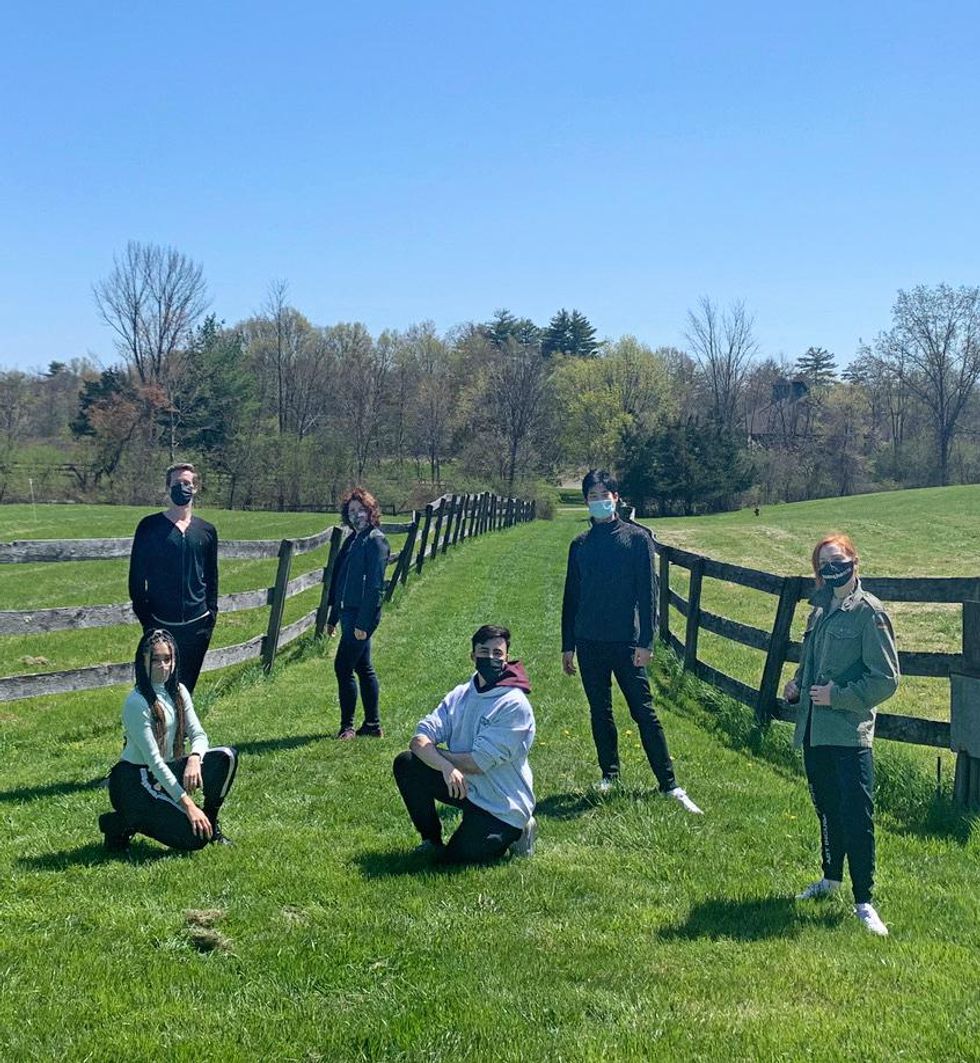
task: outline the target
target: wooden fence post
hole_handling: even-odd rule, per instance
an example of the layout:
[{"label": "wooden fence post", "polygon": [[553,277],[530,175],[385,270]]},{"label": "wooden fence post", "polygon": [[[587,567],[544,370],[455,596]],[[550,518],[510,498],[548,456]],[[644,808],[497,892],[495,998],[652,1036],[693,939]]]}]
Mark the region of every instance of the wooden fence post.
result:
[{"label": "wooden fence post", "polygon": [[430,558],[434,558],[439,551],[440,541],[440,535],[447,505],[447,497],[443,496],[436,501],[438,506],[432,538],[432,545],[430,553]]},{"label": "wooden fence post", "polygon": [[963,601],[962,630],[963,674],[951,674],[951,747],[956,753],[953,793],[954,803],[968,810],[980,809],[980,601]]},{"label": "wooden fence post", "polygon": [[481,500],[477,524],[477,534],[482,535],[486,530],[487,517],[489,512],[489,504],[490,496],[489,492],[483,492]]},{"label": "wooden fence post", "polygon": [[530,503],[530,510],[528,520],[533,521],[536,517],[536,499],[532,499]]},{"label": "wooden fence post", "polygon": [[468,499],[468,494],[459,495],[459,504],[457,510],[457,518],[455,523],[452,541],[452,545],[456,546],[460,539],[464,525]]},{"label": "wooden fence post", "polygon": [[670,564],[669,547],[661,545],[659,549],[659,638],[664,644],[669,644],[670,636],[670,619],[669,615],[670,603]]},{"label": "wooden fence post", "polygon": [[444,556],[448,549],[459,504],[459,496],[454,494],[450,496],[449,507],[446,523],[445,533],[442,542],[441,551]]},{"label": "wooden fence post", "polygon": [[417,574],[421,574],[425,558],[427,545],[433,512],[433,503],[426,504],[422,537],[420,547],[416,561],[416,568]]},{"label": "wooden fence post", "polygon": [[330,544],[328,558],[323,570],[321,598],[318,606],[315,624],[315,634],[317,638],[322,637],[327,622],[329,589],[336,557],[343,539],[343,527],[336,526],[331,529]]},{"label": "wooden fence post", "polygon": [[400,581],[403,587],[406,583],[409,570],[413,563],[413,553],[415,545],[417,541],[419,525],[421,518],[419,511],[413,509],[412,526],[409,532],[403,549],[405,553],[405,562],[401,569],[400,577]]},{"label": "wooden fence post", "polygon": [[276,654],[286,599],[286,590],[289,579],[292,558],[295,544],[294,540],[284,539],[280,543],[278,567],[272,597],[268,627],[262,650],[262,660],[263,668],[266,673],[271,671]]},{"label": "wooden fence post", "polygon": [[784,577],[773,627],[770,637],[764,669],[756,706],[756,719],[759,726],[767,724],[775,713],[779,691],[779,683],[789,644],[792,624],[801,590],[801,576]]},{"label": "wooden fence post", "polygon": [[703,578],[704,560],[703,556],[698,556],[693,563],[690,572],[690,582],[688,598],[688,607],[683,666],[685,670],[693,670],[697,662],[697,650],[699,626],[700,602]]}]

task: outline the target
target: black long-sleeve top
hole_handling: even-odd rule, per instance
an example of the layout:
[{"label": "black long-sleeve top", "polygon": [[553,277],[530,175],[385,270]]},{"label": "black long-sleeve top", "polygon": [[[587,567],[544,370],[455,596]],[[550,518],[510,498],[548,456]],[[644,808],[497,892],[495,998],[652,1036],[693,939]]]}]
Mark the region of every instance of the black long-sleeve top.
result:
[{"label": "black long-sleeve top", "polygon": [[355,627],[370,634],[375,630],[380,620],[385,584],[385,572],[390,550],[386,536],[377,528],[370,528],[347,537],[339,553],[333,570],[328,598],[329,607],[328,623],[336,625],[341,611],[356,610]]},{"label": "black long-sleeve top", "polygon": [[578,640],[630,643],[642,648],[652,649],[657,612],[657,582],[654,570],[654,541],[651,532],[643,526],[617,518],[609,522],[594,522],[589,530],[577,537],[570,543],[562,609],[562,652],[574,651]]},{"label": "black long-sleeve top", "polygon": [[132,544],[129,573],[129,592],[134,612],[145,628],[162,623],[183,623],[202,618],[208,611],[215,620],[218,612],[218,535],[213,525],[194,515],[183,534],[163,512],[142,518],[137,527]]}]

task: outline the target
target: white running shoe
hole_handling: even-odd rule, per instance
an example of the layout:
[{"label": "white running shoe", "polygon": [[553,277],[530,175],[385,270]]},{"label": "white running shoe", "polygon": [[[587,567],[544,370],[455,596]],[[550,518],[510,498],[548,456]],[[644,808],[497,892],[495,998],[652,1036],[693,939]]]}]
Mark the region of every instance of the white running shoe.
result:
[{"label": "white running shoe", "polygon": [[538,825],[535,817],[531,816],[520,837],[511,844],[510,849],[511,853],[515,856],[526,857],[533,855],[538,831]]},{"label": "white running shoe", "polygon": [[888,936],[888,930],[871,903],[862,903],[855,906],[855,913],[862,924],[870,933],[883,937]]},{"label": "white running shoe", "polygon": [[836,892],[841,886],[841,882],[824,878],[821,879],[808,885],[804,890],[796,895],[797,900],[802,901],[820,899],[828,897]]},{"label": "white running shoe", "polygon": [[618,784],[618,779],[614,777],[610,777],[604,776],[594,785],[593,789],[600,794],[607,794],[614,790]]},{"label": "white running shoe", "polygon": [[664,794],[678,801],[687,812],[693,814],[703,815],[703,811],[691,800],[684,789],[680,787],[676,787],[669,791]]}]

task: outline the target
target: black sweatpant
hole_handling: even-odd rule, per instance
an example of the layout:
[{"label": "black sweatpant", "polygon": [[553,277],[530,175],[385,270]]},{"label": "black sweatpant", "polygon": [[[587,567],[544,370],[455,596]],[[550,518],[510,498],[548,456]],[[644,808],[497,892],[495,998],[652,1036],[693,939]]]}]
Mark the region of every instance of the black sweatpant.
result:
[{"label": "black sweatpant", "polygon": [[380,728],[379,703],[379,682],[371,657],[371,638],[357,640],[354,634],[356,623],[356,611],[344,611],[341,616],[341,635],[334,661],[334,668],[337,679],[341,714],[341,729],[353,728],[358,696],[358,680],[364,713],[364,723],[370,728]]},{"label": "black sweatpant", "polygon": [[[180,804],[172,799],[155,781],[149,767],[120,761],[112,769],[109,780],[109,797],[117,815],[118,833],[142,833],[174,849],[191,850],[203,848],[209,840],[195,835],[190,822]],[[234,747],[219,747],[207,751],[202,759],[203,810],[214,827],[218,813],[233,783],[237,769],[238,755]],[[182,782],[187,756],[167,763],[177,780]]]},{"label": "black sweatpant", "polygon": [[191,694],[194,690],[211,640],[214,624],[210,614],[200,620],[185,624],[174,623],[170,624],[154,619],[154,625],[165,630],[171,634],[177,646],[179,658],[179,679]]},{"label": "black sweatpant", "polygon": [[810,746],[808,727],[803,751],[805,770],[813,803],[820,823],[823,877],[842,882],[844,862],[846,856],[853,889],[855,903],[871,903],[875,868],[875,841],[873,815],[874,770],[871,747]]},{"label": "black sweatpant", "polygon": [[457,864],[489,862],[503,856],[512,843],[522,835],[521,830],[502,821],[466,798],[461,799],[451,796],[441,773],[425,764],[410,751],[404,751],[395,758],[393,769],[397,785],[413,823],[423,839],[439,844],[443,841],[441,823],[435,804],[437,800],[462,809],[462,821],[439,856],[443,862]]},{"label": "black sweatpant", "polygon": [[632,663],[636,645],[629,643],[580,640],[576,648],[579,669],[590,708],[592,732],[603,778],[615,778],[619,776],[618,735],[612,711],[612,678],[614,674],[627,703],[631,715],[637,726],[642,745],[662,792],[667,792],[677,785],[663,729],[654,709],[652,693],[646,669]]}]

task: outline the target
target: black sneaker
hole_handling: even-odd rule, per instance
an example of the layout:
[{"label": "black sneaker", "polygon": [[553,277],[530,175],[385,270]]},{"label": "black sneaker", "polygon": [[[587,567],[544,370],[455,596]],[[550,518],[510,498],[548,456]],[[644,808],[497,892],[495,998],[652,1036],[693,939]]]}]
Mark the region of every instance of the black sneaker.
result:
[{"label": "black sneaker", "polygon": [[100,814],[99,827],[104,837],[104,845],[106,850],[110,852],[122,852],[128,849],[134,832],[125,829],[123,819],[117,811]]},{"label": "black sneaker", "polygon": [[384,734],[380,724],[371,724],[365,723],[355,730],[356,737],[366,737],[383,738]]},{"label": "black sneaker", "polygon": [[219,824],[215,822],[209,844],[213,845],[232,846],[234,845],[233,841],[224,834]]},{"label": "black sneaker", "polygon": [[417,845],[413,851],[417,856],[436,857],[444,851],[445,845],[440,841],[436,841],[429,839],[424,839]]}]

